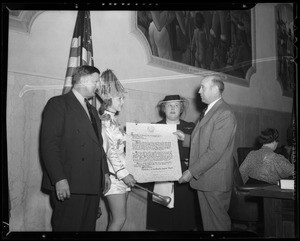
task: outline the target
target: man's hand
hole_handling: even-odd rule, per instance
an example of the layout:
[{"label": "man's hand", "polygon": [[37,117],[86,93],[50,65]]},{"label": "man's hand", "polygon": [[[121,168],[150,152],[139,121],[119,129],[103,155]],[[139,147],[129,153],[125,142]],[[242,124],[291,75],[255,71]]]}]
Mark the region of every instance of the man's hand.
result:
[{"label": "man's hand", "polygon": [[193,177],[190,171],[189,170],[185,170],[187,171],[184,171],[178,182],[181,183],[185,183],[189,182],[192,178]]},{"label": "man's hand", "polygon": [[125,184],[130,187],[134,187],[134,185],[136,182],[136,181],[132,175],[130,174],[128,175],[122,179]]},{"label": "man's hand", "polygon": [[111,181],[108,173],[106,173],[105,176],[105,187],[103,193],[103,194],[107,193],[110,188],[111,184]]},{"label": "man's hand", "polygon": [[63,179],[55,183],[56,192],[58,200],[63,201],[70,198],[70,190],[69,185],[67,179]]},{"label": "man's hand", "polygon": [[182,131],[178,130],[175,132],[172,133],[177,136],[178,140],[184,141],[185,137],[185,135]]}]

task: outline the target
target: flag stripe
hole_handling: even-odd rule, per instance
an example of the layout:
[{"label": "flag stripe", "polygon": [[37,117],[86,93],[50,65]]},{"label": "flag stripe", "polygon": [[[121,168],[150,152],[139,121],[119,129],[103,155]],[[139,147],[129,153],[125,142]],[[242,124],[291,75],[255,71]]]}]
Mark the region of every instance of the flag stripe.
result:
[{"label": "flag stripe", "polygon": [[72,78],[74,72],[76,68],[77,67],[69,67],[67,70],[67,74],[66,79],[70,77]]},{"label": "flag stripe", "polygon": [[81,46],[81,37],[79,36],[77,37],[73,37],[71,45],[72,48],[76,48]]},{"label": "flag stripe", "polygon": [[80,53],[79,55],[80,51],[78,48],[71,48],[70,53],[70,57],[78,57],[79,56],[80,58]]},{"label": "flag stripe", "polygon": [[93,51],[91,34],[90,11],[78,11],[77,17],[74,30],[73,37],[71,43],[68,65],[66,72],[65,82],[64,84],[63,93],[67,93],[71,88],[72,81],[72,77],[75,71],[76,67],[83,65],[87,65],[94,66],[93,55]]}]

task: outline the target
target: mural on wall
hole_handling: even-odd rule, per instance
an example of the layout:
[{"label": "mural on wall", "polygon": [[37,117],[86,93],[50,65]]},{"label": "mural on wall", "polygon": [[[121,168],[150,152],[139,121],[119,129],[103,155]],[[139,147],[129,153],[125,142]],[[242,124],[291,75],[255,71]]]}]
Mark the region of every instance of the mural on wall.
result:
[{"label": "mural on wall", "polygon": [[252,19],[251,10],[220,10],[216,11],[137,11],[137,27],[143,34],[147,40],[151,48],[151,52],[153,56],[183,64],[196,68],[220,72],[240,78],[245,79],[251,67],[254,57],[252,54]]},{"label": "mural on wall", "polygon": [[295,73],[294,50],[294,24],[293,9],[292,5],[288,4],[280,4],[276,6],[275,15],[276,20],[277,44],[277,78],[281,85],[282,89],[283,95],[292,97],[293,93],[293,89],[295,84]]}]

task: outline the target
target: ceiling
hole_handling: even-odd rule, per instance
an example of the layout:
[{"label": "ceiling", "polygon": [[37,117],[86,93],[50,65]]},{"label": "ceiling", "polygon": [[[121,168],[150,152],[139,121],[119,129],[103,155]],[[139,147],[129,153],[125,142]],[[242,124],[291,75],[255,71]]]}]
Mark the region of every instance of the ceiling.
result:
[{"label": "ceiling", "polygon": [[14,30],[17,31],[27,33],[28,33],[29,35],[32,24],[37,16],[43,12],[45,11],[32,11],[14,10],[10,10],[9,13],[9,28]]}]

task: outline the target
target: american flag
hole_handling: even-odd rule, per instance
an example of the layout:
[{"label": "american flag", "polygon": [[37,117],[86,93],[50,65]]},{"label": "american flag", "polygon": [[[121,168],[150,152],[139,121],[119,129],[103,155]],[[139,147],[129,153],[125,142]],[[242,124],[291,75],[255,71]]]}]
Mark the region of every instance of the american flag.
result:
[{"label": "american flag", "polygon": [[69,59],[63,91],[63,94],[68,93],[72,86],[72,78],[75,68],[79,66],[85,65],[94,66],[93,53],[91,30],[90,11],[78,11],[75,27],[72,40]]}]

